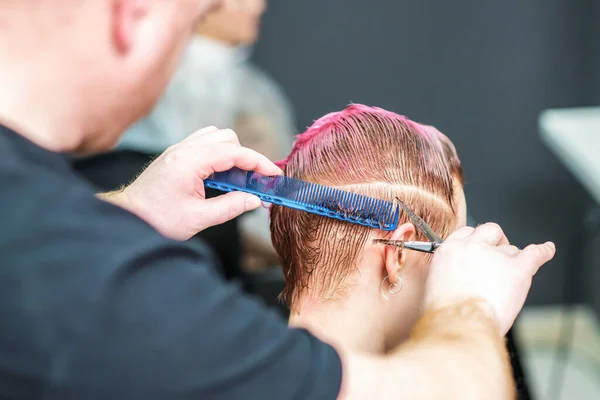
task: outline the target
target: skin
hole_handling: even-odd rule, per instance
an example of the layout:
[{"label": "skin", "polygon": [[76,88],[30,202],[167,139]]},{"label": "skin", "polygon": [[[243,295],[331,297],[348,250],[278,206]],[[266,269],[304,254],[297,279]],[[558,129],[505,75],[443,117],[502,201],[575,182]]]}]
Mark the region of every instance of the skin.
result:
[{"label": "skin", "polygon": [[[115,143],[120,133],[153,106],[167,83],[188,37],[200,19],[220,2],[211,0],[183,1],[157,0],[54,0],[50,1],[3,0],[0,16],[0,121],[43,148],[58,152],[89,152],[106,150]],[[493,223],[476,228],[462,228],[450,235],[432,258],[425,293],[424,312],[407,343],[392,349],[387,356],[372,355],[334,344],[342,359],[343,375],[339,399],[389,398],[394,397],[431,399],[450,398],[473,399],[514,397],[502,337],[522,307],[535,272],[555,255],[553,244],[533,245],[521,250],[510,245],[501,228]],[[234,217],[261,204],[256,197],[235,193],[208,200],[204,198],[203,181],[211,172],[225,170],[235,166],[268,175],[280,174],[280,170],[264,156],[241,146],[234,132],[211,127],[200,131],[170,148],[153,162],[132,184],[119,192],[100,196],[138,215],[167,237],[183,240],[202,229]]]},{"label": "skin", "polygon": [[196,33],[213,39],[231,46],[248,46],[254,44],[258,38],[260,26],[260,20],[266,9],[266,0],[224,0],[222,6],[209,14],[196,28]]},{"label": "skin", "polygon": [[[372,236],[368,239],[357,268],[357,272],[353,274],[341,285],[347,288],[339,298],[324,300],[314,297],[307,291],[301,296],[295,312],[290,317],[289,325],[308,328],[317,333],[323,340],[339,343],[355,350],[378,354],[382,354],[394,348],[408,338],[411,330],[421,315],[425,294],[425,288],[430,266],[424,256],[418,252],[405,250],[399,253],[395,247],[376,244],[372,242],[380,233],[374,230]],[[462,187],[457,185],[456,196],[457,212],[455,230],[466,226],[466,202]],[[392,235],[392,240],[415,240],[415,226],[410,223],[405,223],[397,228]],[[389,283],[398,283],[401,276],[403,283],[402,290],[396,295],[389,294],[388,287]],[[383,288],[389,300],[385,299],[381,294],[382,282],[387,276],[389,281],[384,282]]]},{"label": "skin", "polygon": [[425,290],[424,312],[412,332],[408,341],[392,350],[386,358],[389,362],[384,369],[396,372],[395,379],[382,379],[377,356],[350,352],[346,359],[346,369],[340,398],[356,399],[398,395],[398,389],[405,398],[432,399],[515,399],[515,391],[503,338],[522,307],[534,274],[556,254],[554,244],[550,242],[540,245],[531,245],[521,250],[511,245],[501,228],[497,224],[487,223],[476,228],[464,227],[451,234],[436,252],[432,260]]}]

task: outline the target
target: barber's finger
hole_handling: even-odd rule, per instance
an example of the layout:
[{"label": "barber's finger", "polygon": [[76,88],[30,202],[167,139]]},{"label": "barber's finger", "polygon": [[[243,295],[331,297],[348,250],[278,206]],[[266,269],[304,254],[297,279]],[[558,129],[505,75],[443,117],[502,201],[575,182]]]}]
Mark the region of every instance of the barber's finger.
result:
[{"label": "barber's finger", "polygon": [[225,171],[235,167],[248,171],[253,171],[267,176],[280,175],[284,172],[265,156],[253,150],[243,147],[234,145],[230,143],[218,143],[204,148],[201,155],[198,160],[201,167],[201,178],[205,179],[213,173]]},{"label": "barber's finger", "polygon": [[200,136],[204,134],[219,130],[220,129],[214,126],[209,126],[198,130],[188,135],[187,138],[190,138]]},{"label": "barber's finger", "polygon": [[246,212],[260,207],[261,203],[259,198],[251,194],[240,192],[230,192],[210,199],[202,200],[201,207],[199,211],[199,217],[202,222],[202,229],[221,224],[231,220]]},{"label": "barber's finger", "polygon": [[467,237],[473,233],[475,229],[475,228],[469,226],[465,226],[457,230],[450,234],[446,240],[447,241],[453,239],[458,239]]},{"label": "barber's finger", "polygon": [[521,251],[519,248],[513,245],[507,245],[506,244],[498,246],[498,249],[504,253],[510,256],[514,256],[518,255]]},{"label": "barber's finger", "polygon": [[471,236],[472,238],[483,241],[488,244],[495,246],[502,245],[508,245],[509,242],[502,229],[498,224],[494,223],[486,223],[477,227]]},{"label": "barber's finger", "polygon": [[538,245],[530,245],[521,251],[521,255],[520,253],[517,258],[527,265],[530,269],[532,276],[538,271],[540,267],[549,261],[554,257],[556,250],[554,243],[550,242],[546,242],[546,243]]},{"label": "barber's finger", "polygon": [[230,143],[236,145],[240,145],[239,139],[237,135],[233,130],[229,129],[213,129],[215,130],[200,131],[193,134],[188,137],[188,142],[201,146],[213,144],[218,143]]}]

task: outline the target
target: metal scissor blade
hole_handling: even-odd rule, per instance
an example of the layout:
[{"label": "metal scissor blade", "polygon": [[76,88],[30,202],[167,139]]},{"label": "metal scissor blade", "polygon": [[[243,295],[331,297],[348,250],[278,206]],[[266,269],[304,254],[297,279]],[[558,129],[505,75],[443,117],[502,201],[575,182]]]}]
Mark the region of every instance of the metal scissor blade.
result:
[{"label": "metal scissor blade", "polygon": [[415,251],[427,253],[432,253],[436,250],[440,243],[441,242],[425,242],[411,241],[407,241],[403,243],[403,248]]},{"label": "metal scissor blade", "polygon": [[424,235],[429,241],[434,242],[441,243],[442,240],[425,221],[418,216],[406,205],[400,200],[397,197],[396,200],[399,204],[403,211],[407,213],[412,222]]}]

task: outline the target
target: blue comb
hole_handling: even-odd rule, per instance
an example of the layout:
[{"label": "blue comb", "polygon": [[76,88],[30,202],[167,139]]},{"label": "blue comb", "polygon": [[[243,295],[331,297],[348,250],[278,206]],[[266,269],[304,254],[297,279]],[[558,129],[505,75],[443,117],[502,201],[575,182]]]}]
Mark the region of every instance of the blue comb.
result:
[{"label": "blue comb", "polygon": [[397,204],[390,202],[329,187],[289,177],[279,176],[270,177],[234,168],[227,171],[215,173],[203,182],[206,186],[223,192],[240,191],[255,195],[265,202],[279,205],[335,219],[386,231],[392,231],[397,228],[401,209]]}]

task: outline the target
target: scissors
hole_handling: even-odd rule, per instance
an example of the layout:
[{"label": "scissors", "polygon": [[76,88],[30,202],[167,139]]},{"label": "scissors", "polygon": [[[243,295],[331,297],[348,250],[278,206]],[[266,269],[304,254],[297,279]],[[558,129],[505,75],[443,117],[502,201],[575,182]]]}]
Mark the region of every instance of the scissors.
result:
[{"label": "scissors", "polygon": [[398,247],[425,253],[433,253],[443,242],[440,236],[436,234],[430,226],[421,218],[412,211],[408,206],[398,199],[396,197],[396,200],[400,207],[409,217],[411,221],[426,238],[429,242],[413,241],[390,240],[384,239],[373,239],[374,243],[379,243]]}]

